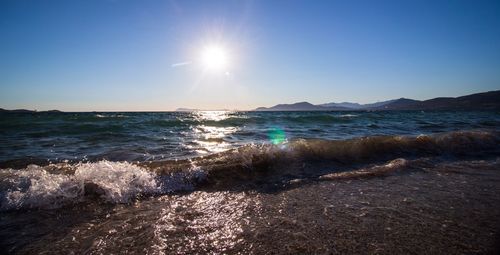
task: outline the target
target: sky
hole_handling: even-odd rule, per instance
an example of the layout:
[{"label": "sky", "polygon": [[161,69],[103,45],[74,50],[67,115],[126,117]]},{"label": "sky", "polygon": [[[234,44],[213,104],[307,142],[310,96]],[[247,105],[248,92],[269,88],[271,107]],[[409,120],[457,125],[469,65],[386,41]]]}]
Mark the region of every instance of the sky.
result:
[{"label": "sky", "polygon": [[[169,111],[181,107],[203,109],[253,109],[260,106],[307,101],[315,104],[345,101],[367,103],[403,97],[417,99],[426,99],[442,96],[457,96],[500,89],[500,1],[425,0],[371,1],[296,1],[292,0],[252,1],[189,1],[185,0],[155,1],[90,0],[50,1],[1,0],[0,5],[0,107],[8,109],[20,108],[42,110],[57,109],[67,111]],[[205,50],[214,46],[223,52],[225,65],[221,68],[212,68],[215,60],[204,61]]]}]

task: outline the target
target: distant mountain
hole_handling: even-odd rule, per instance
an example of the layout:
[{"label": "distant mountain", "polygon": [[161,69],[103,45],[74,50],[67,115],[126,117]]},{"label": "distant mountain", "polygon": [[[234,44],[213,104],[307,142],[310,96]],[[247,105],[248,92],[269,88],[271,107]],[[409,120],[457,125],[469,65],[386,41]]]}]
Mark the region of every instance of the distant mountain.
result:
[{"label": "distant mountain", "polygon": [[322,111],[343,110],[349,110],[348,108],[342,107],[326,107],[319,105],[314,105],[310,103],[306,102],[298,102],[300,103],[288,104],[279,104],[272,107],[267,108],[265,107],[260,107],[254,110],[257,111]]},{"label": "distant mountain", "polygon": [[174,111],[183,112],[188,112],[199,111],[199,109],[182,108],[181,108],[178,108]]},{"label": "distant mountain", "polygon": [[0,112],[5,112],[20,113],[33,113],[37,111],[28,110],[24,109],[19,109],[9,110],[1,108],[0,107]]},{"label": "distant mountain", "polygon": [[364,103],[363,108],[367,109],[369,108],[380,107],[394,102],[398,99],[394,99],[392,100],[382,101],[374,103],[369,104],[365,104]]},{"label": "distant mountain", "polygon": [[366,108],[368,109],[373,110],[398,110],[406,108],[411,106],[417,103],[421,102],[421,101],[410,99],[405,98],[402,98],[393,100],[392,99],[390,103],[375,106],[371,107]]},{"label": "distant mountain", "polygon": [[39,111],[34,110],[20,109],[9,110],[1,108],[0,107],[0,112],[7,113],[58,113],[62,111],[57,110]]},{"label": "distant mountain", "polygon": [[475,94],[453,98],[454,97],[443,97],[420,101],[402,98],[384,106],[372,108],[372,110],[500,110],[500,90],[496,91],[493,91]]},{"label": "distant mountain", "polygon": [[333,103],[320,104],[320,106],[327,107],[341,107],[345,108],[358,109],[363,108],[363,105],[362,105],[358,103],[344,102],[340,103],[336,103],[332,102]]},{"label": "distant mountain", "polygon": [[452,97],[441,97],[422,101],[405,98],[396,99],[368,104],[363,104],[347,102],[337,103],[329,103],[316,105],[306,102],[302,102],[291,104],[279,104],[272,107],[260,107],[254,110],[257,111],[344,111],[367,110],[500,110],[500,90],[493,91],[468,95],[454,98]]},{"label": "distant mountain", "polygon": [[310,111],[325,110],[325,107],[320,106],[311,104],[312,103],[304,102],[298,102],[300,103],[288,104],[279,104],[268,108],[264,107],[260,107],[255,110],[257,111]]},{"label": "distant mountain", "polygon": [[372,108],[377,107],[379,107],[393,102],[397,100],[387,100],[389,101],[384,101],[368,104],[363,104],[348,102],[336,103],[332,102],[332,103],[321,104],[320,106],[329,107],[343,107],[355,110]]}]

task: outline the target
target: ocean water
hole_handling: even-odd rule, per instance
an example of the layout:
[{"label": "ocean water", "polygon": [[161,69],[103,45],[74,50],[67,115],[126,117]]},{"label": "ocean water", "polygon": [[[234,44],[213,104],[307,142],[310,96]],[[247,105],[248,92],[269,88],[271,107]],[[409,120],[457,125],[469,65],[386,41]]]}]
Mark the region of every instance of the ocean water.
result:
[{"label": "ocean water", "polygon": [[[400,212],[394,219],[402,226],[406,218],[415,224],[442,216],[444,222],[473,216],[497,224],[495,217],[500,211],[485,207],[500,201],[500,112],[436,111],[262,112],[204,111],[206,112],[0,113],[0,246],[8,253],[73,252],[96,253],[128,252],[145,254],[238,253],[327,253],[344,250],[348,253],[376,252],[379,246],[349,246],[348,242],[339,243],[345,236],[343,231],[357,231],[377,239],[380,233],[362,224],[356,227],[348,222],[341,226],[333,219],[371,213],[373,221],[384,215],[378,205],[391,202],[390,195],[415,202],[407,207],[398,207]],[[478,225],[465,231],[458,226],[442,238],[444,242],[475,242],[467,234],[484,237],[484,243],[461,247],[462,252],[474,251],[479,245],[489,252],[499,228],[486,229],[478,222],[471,222]],[[443,212],[429,211],[429,218],[407,218],[422,205],[433,205]],[[320,236],[316,230],[326,228],[336,240],[311,241]],[[448,202],[466,198],[478,210],[469,212],[465,205]],[[392,252],[406,252],[393,245],[401,241],[397,238],[384,245]],[[453,218],[445,218],[448,207],[461,208]],[[426,184],[430,197],[416,192]],[[295,236],[294,229],[302,229],[305,237]],[[346,199],[366,194],[373,194],[370,198]],[[283,249],[274,249],[273,242],[282,243]],[[472,171],[478,176],[461,179]],[[447,252],[446,245],[432,249]],[[312,204],[304,204],[304,199],[316,201]],[[356,201],[366,201],[363,207]]]},{"label": "ocean water", "polygon": [[177,112],[164,112],[142,113],[129,112],[119,113],[49,113],[27,114],[0,114],[0,164],[14,160],[30,162],[70,160],[76,162],[106,159],[112,161],[141,161],[171,159],[182,159],[212,154],[251,144],[280,144],[302,139],[343,140],[367,136],[398,135],[412,136],[462,130],[490,129],[495,130],[500,126],[500,114],[496,112],[437,112],[406,111],[402,112],[195,112],[191,113]]}]

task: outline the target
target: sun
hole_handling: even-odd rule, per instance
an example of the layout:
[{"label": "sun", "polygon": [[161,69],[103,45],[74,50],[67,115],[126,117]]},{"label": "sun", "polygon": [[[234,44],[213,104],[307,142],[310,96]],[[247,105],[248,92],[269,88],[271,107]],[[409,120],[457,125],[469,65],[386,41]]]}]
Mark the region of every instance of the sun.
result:
[{"label": "sun", "polygon": [[229,59],[227,50],[223,47],[219,45],[211,45],[204,47],[201,56],[201,62],[204,68],[211,71],[227,71]]}]

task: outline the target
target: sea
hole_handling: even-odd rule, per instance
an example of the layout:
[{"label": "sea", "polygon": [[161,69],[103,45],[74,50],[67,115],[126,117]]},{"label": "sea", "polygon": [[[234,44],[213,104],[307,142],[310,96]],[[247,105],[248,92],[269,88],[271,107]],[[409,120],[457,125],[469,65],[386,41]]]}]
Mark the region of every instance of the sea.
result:
[{"label": "sea", "polygon": [[492,252],[499,233],[500,213],[500,111],[357,111],[267,112],[245,111],[195,111],[190,112],[66,112],[0,113],[0,249],[6,254],[110,254],[117,253],[146,254],[210,254],[399,253],[456,252],[461,253]]}]

